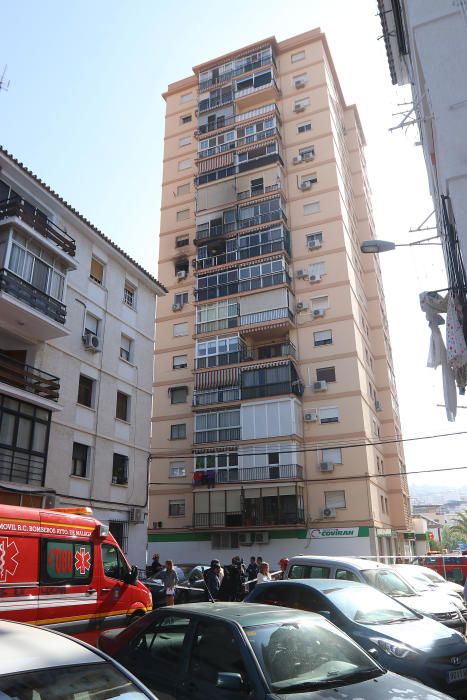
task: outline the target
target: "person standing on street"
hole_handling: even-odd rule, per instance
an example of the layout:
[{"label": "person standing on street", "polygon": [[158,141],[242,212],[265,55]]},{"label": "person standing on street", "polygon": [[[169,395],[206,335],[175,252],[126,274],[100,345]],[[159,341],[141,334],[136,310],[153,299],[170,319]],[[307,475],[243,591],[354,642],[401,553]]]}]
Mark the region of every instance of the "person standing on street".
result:
[{"label": "person standing on street", "polygon": [[149,573],[151,577],[153,577],[157,574],[163,569],[163,565],[160,563],[159,556],[161,556],[157,553],[155,553],[152,558],[152,562],[150,566],[150,570]]},{"label": "person standing on street", "polygon": [[218,560],[212,560],[210,568],[206,570],[205,575],[205,582],[211,598],[215,600],[219,597],[219,592],[221,583],[220,576],[220,564]]},{"label": "person standing on street", "polygon": [[159,576],[163,583],[165,588],[165,592],[166,600],[165,602],[167,606],[173,606],[174,602],[176,587],[178,581],[178,577],[176,572],[173,567],[173,561],[168,559],[165,563],[165,569],[160,572]]},{"label": "person standing on street", "polygon": [[258,566],[256,562],[256,557],[251,555],[249,564],[246,570],[246,577],[247,581],[253,581],[249,585],[249,593],[253,590],[256,584],[256,580],[258,573]]},{"label": "person standing on street", "polygon": [[268,563],[263,561],[260,566],[260,570],[257,577],[257,583],[259,584],[265,582],[269,582],[274,580],[270,574],[269,568],[269,564]]}]

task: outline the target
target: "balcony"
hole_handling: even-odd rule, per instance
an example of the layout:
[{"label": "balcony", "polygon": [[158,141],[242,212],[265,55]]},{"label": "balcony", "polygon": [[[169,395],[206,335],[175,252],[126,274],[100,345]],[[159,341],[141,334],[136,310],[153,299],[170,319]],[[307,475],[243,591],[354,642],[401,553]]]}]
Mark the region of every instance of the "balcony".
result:
[{"label": "balcony", "polygon": [[0,202],[0,221],[7,219],[19,219],[25,224],[39,233],[45,238],[48,239],[70,256],[75,256],[76,252],[76,245],[75,240],[71,237],[62,229],[55,224],[42,212],[27,202],[17,194],[10,198]]},{"label": "balcony", "polygon": [[255,467],[234,467],[216,470],[214,469],[195,471],[193,481],[193,486],[196,487],[210,486],[216,484],[254,482],[265,482],[278,479],[303,481],[303,466],[295,464],[287,464],[285,465],[274,465]]},{"label": "balcony", "polygon": [[233,90],[232,90],[224,92],[226,93],[207,98],[199,102],[198,110],[199,114],[209,111],[218,107],[226,105],[233,102],[234,98]]},{"label": "balcony", "polygon": [[199,150],[196,158],[201,159],[210,158],[222,153],[247,145],[276,137],[280,140],[281,136],[280,132],[276,127],[272,127],[257,133],[224,143],[201,150]]},{"label": "balcony", "polygon": [[276,101],[280,96],[280,91],[273,76],[270,82],[256,87],[252,86],[236,92],[235,95],[235,100],[240,109],[253,106],[258,102],[262,102],[271,100]]},{"label": "balcony", "polygon": [[271,164],[279,163],[284,166],[283,160],[279,152],[276,152],[241,162],[237,164],[211,171],[195,177],[195,186],[202,185],[255,169],[263,168]]},{"label": "balcony", "polygon": [[[283,270],[248,279],[225,282],[215,284],[208,286],[195,289],[194,294],[197,302],[212,301],[221,298],[239,293],[262,289],[266,289],[272,286],[284,284],[291,285],[291,278],[287,271]],[[198,277],[198,284],[204,278]]]},{"label": "balcony", "polygon": [[274,57],[272,55],[266,56],[261,56],[255,60],[238,60],[239,65],[236,65],[234,69],[222,73],[218,73],[210,78],[199,82],[199,91],[202,92],[212,87],[229,81],[243,74],[271,64],[275,65]]},{"label": "balcony", "polygon": [[194,436],[194,444],[200,444],[216,442],[224,442],[237,441],[241,439],[241,427],[234,427],[232,428],[218,428],[206,430],[195,431]]},{"label": "balcony", "polygon": [[[273,104],[262,106],[252,110],[230,117],[225,117],[222,115],[216,118],[215,117],[211,119],[205,124],[198,125],[198,129],[199,135],[201,135],[231,126],[235,124],[244,122],[250,119],[274,112],[276,115],[276,119],[279,119],[279,114],[277,110],[277,106],[274,102]],[[198,135],[196,131],[194,135]]]},{"label": "balcony", "polygon": [[193,527],[197,529],[222,528],[257,527],[265,526],[292,525],[304,524],[305,520],[303,508],[280,513],[268,513],[252,515],[248,515],[242,511],[226,512],[194,513]]},{"label": "balcony", "polygon": [[235,352],[225,353],[196,358],[194,369],[206,369],[233,364],[269,359],[287,357],[296,357],[296,349],[293,343],[287,342],[285,343],[275,343],[252,348],[247,347],[243,342],[241,349]]},{"label": "balcony", "polygon": [[38,340],[43,341],[67,335],[69,332],[64,326],[66,318],[66,306],[19,277],[5,268],[0,270],[0,315],[4,329],[8,328],[13,332]]},{"label": "balcony", "polygon": [[195,390],[193,393],[193,406],[199,407],[202,406],[207,406],[221,403],[236,402],[240,401],[240,387],[229,387],[227,388],[222,388],[207,390]]},{"label": "balcony", "polygon": [[[287,217],[281,205],[280,207],[272,211],[260,213],[252,217],[244,218],[239,218],[237,221],[226,224],[215,224],[210,226],[209,223],[197,226],[194,243],[198,245],[205,241],[212,240],[219,238],[226,234],[261,225],[274,222],[287,222]],[[242,207],[239,210],[241,213]]]},{"label": "balcony", "polygon": [[2,446],[0,454],[0,481],[4,481],[32,485],[42,487],[44,484],[46,461],[44,457]]},{"label": "balcony", "polygon": [[231,238],[227,240],[208,243],[204,246],[199,248],[196,263],[197,270],[203,270],[229,263],[267,255],[274,253],[283,252],[290,256],[291,252],[290,245],[290,233],[281,226],[275,228],[263,230],[235,238]]},{"label": "balcony", "polygon": [[287,319],[294,324],[294,316],[288,307],[286,308],[282,308],[253,313],[240,316],[240,325],[243,326],[263,323],[267,323]]},{"label": "balcony", "polygon": [[237,200],[243,200],[262,195],[281,189],[281,183],[277,183],[264,187],[257,187],[253,189],[237,192]]},{"label": "balcony", "polygon": [[25,392],[29,392],[34,395],[51,401],[57,402],[59,397],[60,381],[58,377],[42,371],[30,365],[19,362],[4,353],[0,353],[0,385],[5,384]]}]

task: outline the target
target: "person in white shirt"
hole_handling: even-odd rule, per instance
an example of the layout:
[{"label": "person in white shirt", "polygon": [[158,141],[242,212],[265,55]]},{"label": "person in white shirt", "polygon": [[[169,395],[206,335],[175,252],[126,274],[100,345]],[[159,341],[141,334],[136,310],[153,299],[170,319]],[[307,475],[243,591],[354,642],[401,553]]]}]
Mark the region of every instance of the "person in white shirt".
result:
[{"label": "person in white shirt", "polygon": [[260,570],[257,576],[257,584],[259,584],[265,582],[273,581],[274,580],[270,574],[269,568],[269,564],[268,563],[263,561],[260,565]]}]

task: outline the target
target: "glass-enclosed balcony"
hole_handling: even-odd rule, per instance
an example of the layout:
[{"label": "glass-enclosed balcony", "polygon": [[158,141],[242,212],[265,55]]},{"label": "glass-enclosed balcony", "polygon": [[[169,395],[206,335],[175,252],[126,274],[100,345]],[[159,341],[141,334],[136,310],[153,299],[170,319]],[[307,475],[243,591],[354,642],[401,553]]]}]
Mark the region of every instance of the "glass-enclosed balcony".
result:
[{"label": "glass-enclosed balcony", "polygon": [[298,396],[302,395],[304,390],[304,386],[299,377],[295,366],[292,361],[288,361],[283,364],[278,363],[270,364],[264,364],[259,367],[246,368],[241,371],[240,376],[241,398],[243,400],[258,398],[265,398],[293,393]]},{"label": "glass-enclosed balcony", "polygon": [[287,357],[296,357],[296,349],[293,343],[289,341],[285,342],[276,342],[256,347],[249,347],[239,336],[223,337],[222,336],[202,341],[196,341],[196,350],[195,369],[207,369],[254,361]]},{"label": "glass-enclosed balcony", "polygon": [[274,57],[272,51],[272,46],[243,57],[234,59],[209,70],[200,73],[199,78],[199,90],[204,91],[215,85],[227,82],[240,75],[262,67],[271,64],[275,65]]},{"label": "glass-enclosed balcony", "polygon": [[[0,269],[0,309],[3,309],[4,318],[10,312],[7,308],[7,299],[6,295],[26,305],[35,311],[39,312],[57,323],[64,325],[66,320],[66,306],[58,300],[15,274],[11,270],[5,269]],[[43,341],[63,334],[55,328],[50,330],[45,323],[43,329],[38,329],[39,336]],[[30,316],[24,308],[16,310],[18,320],[25,325],[30,320]],[[11,308],[12,313],[15,311]]]},{"label": "glass-enclosed balcony", "polygon": [[202,135],[219,129],[223,129],[232,125],[242,123],[248,120],[265,115],[269,115],[274,111],[276,119],[280,124],[280,120],[276,103],[271,103],[271,104],[258,107],[236,115],[226,116],[223,114],[211,114],[206,117],[206,123],[199,123],[197,131]]},{"label": "glass-enclosed balcony", "polygon": [[198,248],[196,266],[198,270],[207,269],[233,262],[267,255],[272,253],[283,252],[290,256],[291,252],[289,231],[282,226],[278,226],[273,228],[262,230],[234,238],[214,241]]},{"label": "glass-enclosed balcony", "polygon": [[225,87],[213,90],[208,93],[201,96],[198,106],[198,111],[200,114],[223,105],[231,103],[234,98],[234,93],[232,85],[230,85]]},{"label": "glass-enclosed balcony", "polygon": [[198,246],[204,241],[217,239],[228,233],[278,221],[287,222],[287,217],[285,213],[285,200],[280,196],[276,196],[262,201],[236,207],[214,214],[212,219],[197,225],[196,232],[195,242]]},{"label": "glass-enclosed balcony", "polygon": [[217,135],[201,140],[199,144],[198,158],[201,159],[214,156],[232,149],[258,142],[268,139],[281,136],[277,123],[276,117],[273,115],[258,122],[242,126],[239,125],[236,129],[225,131]]},{"label": "glass-enclosed balcony", "polygon": [[266,291],[261,291],[253,295],[245,295],[239,298],[232,298],[199,305],[196,309],[196,319],[195,334],[202,334],[228,330],[243,326],[242,334],[253,332],[254,329],[244,327],[259,324],[279,327],[287,329],[288,324],[294,324],[294,316],[291,310],[294,305],[294,298],[288,286],[282,286]]},{"label": "glass-enclosed balcony", "polygon": [[213,411],[205,413],[199,413],[195,415],[194,436],[194,444],[237,441],[241,439],[240,408],[220,411]]},{"label": "glass-enclosed balcony", "polygon": [[198,170],[203,174],[199,174],[195,179],[196,186],[205,184],[248,171],[265,167],[272,164],[279,163],[284,166],[279,139],[277,137],[275,140],[245,151],[228,152],[214,157],[199,161]]},{"label": "glass-enclosed balcony", "polygon": [[195,295],[196,301],[206,301],[221,297],[270,287],[282,284],[291,284],[291,278],[288,271],[288,265],[284,258],[276,260],[272,260],[254,265],[235,268],[216,273],[204,275],[197,277]]},{"label": "glass-enclosed balcony", "polygon": [[240,400],[240,387],[236,386],[237,387],[224,387],[215,389],[199,390],[195,389],[193,393],[193,406],[208,406],[222,403],[237,402]]}]

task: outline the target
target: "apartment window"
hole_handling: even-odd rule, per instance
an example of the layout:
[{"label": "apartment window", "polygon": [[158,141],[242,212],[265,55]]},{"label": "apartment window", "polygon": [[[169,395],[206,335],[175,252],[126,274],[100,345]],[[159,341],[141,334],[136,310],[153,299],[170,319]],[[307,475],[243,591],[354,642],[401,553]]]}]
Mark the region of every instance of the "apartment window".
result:
[{"label": "apartment window", "polygon": [[342,464],[342,455],[341,448],[327,448],[322,450],[322,462],[330,462],[334,464]]},{"label": "apartment window", "polygon": [[312,173],[309,173],[301,176],[300,183],[299,187],[303,190],[308,189],[318,182],[318,180],[316,172]]},{"label": "apartment window", "polygon": [[182,293],[178,293],[174,295],[174,304],[178,304],[178,305],[182,306],[188,303],[188,292],[184,292]]},{"label": "apartment window", "polygon": [[92,280],[101,286],[103,284],[104,268],[104,264],[96,258],[92,257],[91,262],[90,275],[89,275]]},{"label": "apartment window", "polygon": [[307,98],[303,98],[295,101],[294,103],[293,110],[295,112],[300,112],[304,111],[309,105],[310,101],[308,97]]},{"label": "apartment window", "polygon": [[320,331],[314,332],[314,346],[318,346],[332,344],[332,330],[327,330],[325,331]]},{"label": "apartment window", "polygon": [[170,428],[170,440],[185,439],[186,437],[186,424],[172,424]]},{"label": "apartment window", "polygon": [[384,503],[384,499],[382,495],[380,495],[380,499],[381,507],[382,512],[385,512]]},{"label": "apartment window", "polygon": [[184,183],[184,184],[177,186],[177,196],[178,196],[189,193],[190,191],[190,183]]},{"label": "apartment window", "polygon": [[185,515],[185,500],[169,500],[169,508],[168,513],[170,517],[177,517]]},{"label": "apartment window", "polygon": [[325,491],[325,503],[326,507],[333,508],[346,508],[345,490],[337,490],[335,491]]},{"label": "apartment window", "polygon": [[314,159],[315,155],[315,149],[314,145],[309,145],[299,149],[299,154],[302,158],[303,161],[309,161]]},{"label": "apartment window", "polygon": [[317,381],[336,382],[336,376],[335,367],[323,367],[325,368],[320,368],[316,370],[316,377]]},{"label": "apartment window", "polygon": [[80,374],[79,380],[78,393],[78,397],[77,402],[83,406],[92,407],[93,397],[93,393],[94,381],[88,377]]},{"label": "apartment window", "polygon": [[123,300],[125,304],[131,308],[135,308],[136,292],[136,288],[128,282],[125,282]]},{"label": "apartment window", "polygon": [[89,447],[85,445],[74,441],[72,451],[72,475],[80,477],[87,477],[88,464],[89,454]]},{"label": "apartment window", "polygon": [[301,51],[291,54],[291,62],[294,63],[298,62],[305,59],[305,51]]},{"label": "apartment window", "polygon": [[316,310],[323,309],[325,310],[329,308],[329,301],[328,296],[324,296],[315,297],[311,298],[311,307],[312,311]]},{"label": "apartment window", "polygon": [[187,359],[187,355],[181,355],[177,356],[173,356],[173,369],[183,369],[187,367],[188,363]]},{"label": "apartment window", "polygon": [[[308,81],[308,74],[306,73],[301,73],[303,74],[299,74],[292,77],[292,82],[295,86],[298,81],[301,84],[306,84]],[[304,85],[300,85],[301,88]]]},{"label": "apartment window", "polygon": [[98,335],[99,327],[99,319],[88,312],[86,312],[85,323],[85,334],[90,333],[95,334],[93,335]]},{"label": "apartment window", "polygon": [[130,362],[132,354],[132,348],[133,340],[128,337],[122,334],[121,336],[120,349],[120,359]]},{"label": "apartment window", "polygon": [[311,122],[306,122],[301,124],[297,125],[297,130],[298,134],[305,133],[312,130],[312,126]]},{"label": "apartment window", "polygon": [[192,100],[192,93],[190,92],[191,93],[186,93],[181,95],[180,98],[180,102],[182,103],[186,103]]},{"label": "apartment window", "polygon": [[128,456],[116,453],[114,453],[113,456],[112,479],[112,484],[124,485],[128,485],[128,466],[129,460]]},{"label": "apartment window", "polygon": [[325,261],[311,264],[308,269],[309,269],[309,277],[310,281],[315,281],[320,279],[326,273],[325,266]]},{"label": "apartment window", "polygon": [[386,496],[384,499],[385,503],[385,508],[387,514],[389,512],[388,507],[388,500]]},{"label": "apartment window", "polygon": [[178,162],[178,169],[179,171],[187,169],[191,167],[191,160],[189,159],[185,159],[183,160]]},{"label": "apartment window", "polygon": [[380,427],[378,421],[374,418],[372,418],[372,431],[374,436],[379,437],[380,437]]},{"label": "apartment window", "polygon": [[183,147],[191,144],[191,137],[189,136],[184,136],[186,137],[181,137],[179,140],[179,147]]},{"label": "apartment window", "polygon": [[321,424],[330,423],[335,423],[339,422],[339,415],[337,407],[324,407],[319,409],[319,416]]},{"label": "apartment window", "polygon": [[189,245],[189,236],[188,234],[184,234],[176,237],[175,243],[175,247],[180,248],[178,247],[183,247],[187,245]]},{"label": "apartment window", "polygon": [[303,207],[303,211],[304,215],[308,215],[315,214],[320,212],[320,203],[319,201],[315,201],[305,204]]},{"label": "apartment window", "polygon": [[185,114],[187,115],[182,115],[180,118],[180,124],[182,124],[182,125],[190,123],[192,120],[192,115],[190,114]]},{"label": "apartment window", "polygon": [[188,392],[188,387],[184,386],[179,387],[173,387],[169,389],[170,394],[171,398],[171,404],[178,404],[187,402]]},{"label": "apartment window", "polygon": [[[380,460],[381,474],[384,474],[384,463],[382,459]],[[404,473],[405,473],[405,466],[404,469],[400,471]]]},{"label": "apartment window", "polygon": [[169,466],[169,477],[173,478],[186,477],[186,466],[184,462],[171,462]]},{"label": "apartment window", "polygon": [[173,337],[177,337],[184,336],[188,335],[188,324],[189,323],[185,322],[184,323],[180,323],[176,324],[173,325]]},{"label": "apartment window", "polygon": [[378,455],[376,458],[377,470],[378,474],[381,473],[380,462]]},{"label": "apartment window", "polygon": [[120,420],[128,422],[129,420],[130,396],[122,392],[117,391],[116,408],[116,418]]},{"label": "apartment window", "polygon": [[190,214],[190,210],[188,209],[183,209],[185,210],[180,210],[176,212],[176,220],[179,221],[185,220],[189,218]]}]

